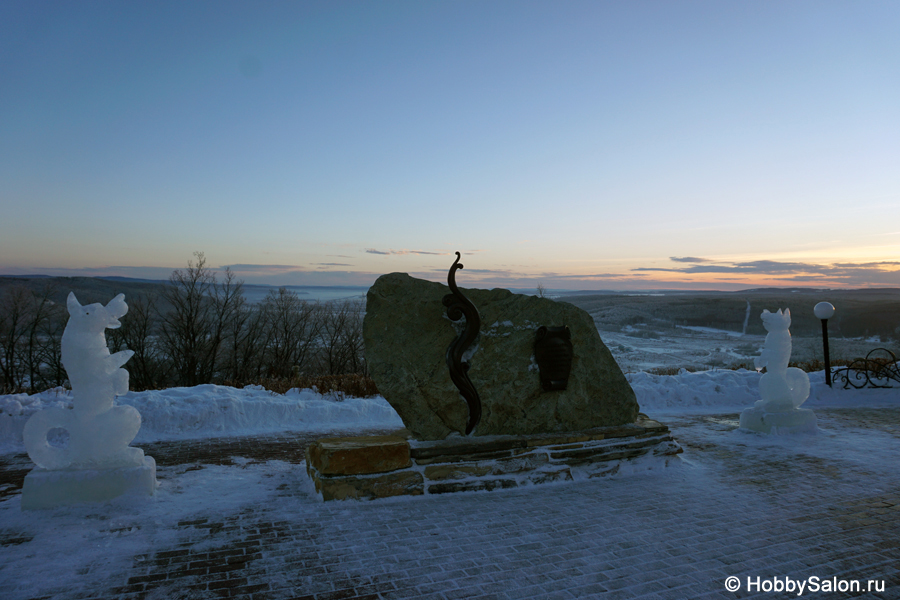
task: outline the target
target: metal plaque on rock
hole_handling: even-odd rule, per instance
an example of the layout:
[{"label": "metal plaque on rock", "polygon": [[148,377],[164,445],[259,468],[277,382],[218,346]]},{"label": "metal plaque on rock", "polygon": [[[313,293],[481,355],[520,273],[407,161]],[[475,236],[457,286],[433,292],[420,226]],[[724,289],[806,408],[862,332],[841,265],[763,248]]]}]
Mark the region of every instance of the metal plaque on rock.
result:
[{"label": "metal plaque on rock", "polygon": [[534,351],[535,359],[539,367],[541,384],[544,391],[557,391],[566,389],[573,359],[573,345],[571,341],[571,332],[567,326],[552,327],[542,326],[537,330]]}]

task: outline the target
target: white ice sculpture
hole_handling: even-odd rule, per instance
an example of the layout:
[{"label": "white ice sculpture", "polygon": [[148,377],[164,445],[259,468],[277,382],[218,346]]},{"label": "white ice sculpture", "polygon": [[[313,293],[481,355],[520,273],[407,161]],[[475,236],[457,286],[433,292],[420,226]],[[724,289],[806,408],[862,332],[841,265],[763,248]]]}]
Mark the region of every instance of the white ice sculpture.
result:
[{"label": "white ice sculpture", "polygon": [[755,361],[755,365],[758,370],[765,367],[767,372],[761,376],[759,385],[761,400],[756,401],[754,407],[741,412],[740,427],[766,433],[780,433],[813,432],[817,430],[816,417],[813,411],[799,408],[808,397],[810,390],[810,383],[808,375],[800,369],[788,366],[792,348],[791,336],[789,330],[791,322],[790,309],[785,309],[783,313],[780,309],[774,313],[764,310],[761,316],[764,326],[768,333],[762,353]]},{"label": "white ice sculpture", "polygon": [[[152,494],[155,489],[155,462],[140,449],[128,446],[141,427],[140,413],[132,406],[114,404],[116,396],[128,393],[129,373],[122,367],[134,353],[127,349],[111,355],[106,343],[105,329],[121,327],[119,320],[129,310],[121,293],[105,306],[98,303],[82,307],[72,292],[67,300],[69,319],[61,341],[62,361],[73,388],[73,409],[50,408],[35,413],[25,424],[23,436],[28,455],[38,467],[27,476],[23,490],[23,508],[41,508],[64,503],[110,499],[136,487]],[[66,447],[50,445],[48,435],[55,429],[65,430],[70,436]]]}]

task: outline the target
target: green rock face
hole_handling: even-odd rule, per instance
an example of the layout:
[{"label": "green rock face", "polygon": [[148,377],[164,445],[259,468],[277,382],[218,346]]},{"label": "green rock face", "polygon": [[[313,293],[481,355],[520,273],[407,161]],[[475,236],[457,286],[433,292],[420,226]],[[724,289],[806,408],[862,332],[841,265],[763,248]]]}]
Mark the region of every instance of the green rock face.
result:
[{"label": "green rock face", "polygon": [[[520,435],[574,431],[630,423],[636,420],[639,408],[633,391],[602,340],[589,313],[569,304],[500,290],[460,289],[476,305],[481,318],[481,329],[473,347],[467,353],[470,379],[480,395],[483,414],[472,435]],[[368,292],[364,331],[365,351],[369,370],[381,393],[399,414],[408,430],[419,440],[440,440],[455,432],[464,436],[468,407],[451,380],[445,360],[447,348],[464,325],[448,320],[442,298],[451,291],[447,286],[413,278],[401,272],[381,276]],[[543,392],[534,355],[535,331],[541,326],[569,326],[574,354],[567,390]]]}]

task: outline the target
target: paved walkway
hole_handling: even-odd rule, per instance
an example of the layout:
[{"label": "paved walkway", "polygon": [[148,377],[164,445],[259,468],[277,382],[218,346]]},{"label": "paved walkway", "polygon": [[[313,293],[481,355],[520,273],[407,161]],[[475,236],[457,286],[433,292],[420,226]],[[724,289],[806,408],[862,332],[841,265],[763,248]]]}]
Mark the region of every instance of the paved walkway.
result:
[{"label": "paved walkway", "polygon": [[[824,434],[799,443],[736,432],[737,414],[655,417],[667,423],[685,450],[682,466],[610,480],[596,480],[488,493],[461,494],[359,503],[316,503],[299,469],[288,470],[265,503],[240,505],[224,513],[198,506],[192,519],[141,524],[143,535],[155,540],[150,551],[129,555],[122,568],[82,566],[84,585],[54,589],[44,598],[151,599],[160,598],[321,599],[466,598],[615,598],[674,599],[798,597],[796,582],[820,582],[820,592],[803,591],[802,598],[900,598],[900,409],[829,409],[817,411]],[[232,470],[272,458],[298,465],[312,436],[281,435],[251,438],[161,443],[141,446],[159,462],[158,478],[165,485],[204,465],[229,465]],[[16,549],[0,566],[0,598],[24,598],[16,558],[26,561],[35,531],[19,531],[0,522],[0,550]],[[28,466],[27,456],[0,456],[0,492],[13,502]],[[825,583],[841,586],[850,579],[883,587],[883,593],[825,592]],[[131,547],[110,525],[105,539],[111,553],[127,553]],[[741,588],[735,594],[724,589],[728,577],[737,577]],[[794,589],[765,592],[768,585],[784,585],[787,577]],[[747,590],[748,580],[758,581],[763,591]],[[82,527],[100,526],[100,522],[88,521]]]}]

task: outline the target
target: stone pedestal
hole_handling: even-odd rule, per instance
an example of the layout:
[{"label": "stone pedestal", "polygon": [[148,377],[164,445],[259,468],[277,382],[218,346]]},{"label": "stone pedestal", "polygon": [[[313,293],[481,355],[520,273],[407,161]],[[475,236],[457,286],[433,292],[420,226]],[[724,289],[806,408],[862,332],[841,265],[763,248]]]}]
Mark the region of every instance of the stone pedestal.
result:
[{"label": "stone pedestal", "polygon": [[745,429],[768,434],[816,433],[818,431],[816,414],[811,410],[801,408],[783,412],[767,412],[763,407],[754,407],[743,411],[740,416],[740,427]]},{"label": "stone pedestal", "polygon": [[667,465],[669,460],[682,451],[666,426],[641,415],[633,424],[560,434],[511,436],[507,435],[467,437],[455,436],[439,441],[419,441],[393,436],[322,439],[307,448],[307,470],[323,500],[371,499],[402,495],[417,495],[501,489],[612,475],[619,471],[623,464],[634,464],[647,458],[654,465]]},{"label": "stone pedestal", "polygon": [[57,506],[77,503],[106,501],[127,493],[154,495],[157,483],[155,477],[156,466],[153,458],[145,455],[142,466],[137,467],[108,469],[50,470],[35,467],[25,478],[22,494],[22,510],[50,508]]}]

